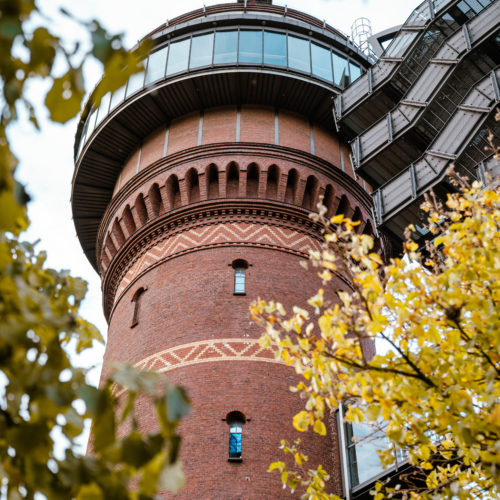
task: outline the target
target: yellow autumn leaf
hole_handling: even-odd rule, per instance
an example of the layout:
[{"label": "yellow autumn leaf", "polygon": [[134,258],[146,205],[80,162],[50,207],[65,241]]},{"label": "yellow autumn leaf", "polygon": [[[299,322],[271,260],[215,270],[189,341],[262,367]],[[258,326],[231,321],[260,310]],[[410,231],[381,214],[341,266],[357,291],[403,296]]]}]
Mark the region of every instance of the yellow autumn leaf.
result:
[{"label": "yellow autumn leaf", "polygon": [[316,420],[314,424],[313,430],[318,434],[322,435],[326,435],[326,427],[324,423],[320,420]]}]

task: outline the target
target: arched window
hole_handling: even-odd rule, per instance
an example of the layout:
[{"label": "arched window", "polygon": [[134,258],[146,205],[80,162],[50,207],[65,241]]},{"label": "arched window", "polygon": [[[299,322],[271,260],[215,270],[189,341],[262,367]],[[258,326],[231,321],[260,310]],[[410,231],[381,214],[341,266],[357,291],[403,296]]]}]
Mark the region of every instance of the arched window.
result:
[{"label": "arched window", "polygon": [[140,300],[143,294],[147,289],[147,287],[141,287],[136,290],[130,302],[134,302],[134,309],[133,316],[131,324],[131,328],[135,327],[139,322]]},{"label": "arched window", "polygon": [[231,264],[234,270],[234,295],[246,295],[246,271],[248,267],[248,263],[242,259],[237,259]]},{"label": "arched window", "polygon": [[233,411],[228,413],[225,420],[229,426],[229,446],[228,461],[242,462],[242,430],[246,420],[245,416],[240,411]]}]

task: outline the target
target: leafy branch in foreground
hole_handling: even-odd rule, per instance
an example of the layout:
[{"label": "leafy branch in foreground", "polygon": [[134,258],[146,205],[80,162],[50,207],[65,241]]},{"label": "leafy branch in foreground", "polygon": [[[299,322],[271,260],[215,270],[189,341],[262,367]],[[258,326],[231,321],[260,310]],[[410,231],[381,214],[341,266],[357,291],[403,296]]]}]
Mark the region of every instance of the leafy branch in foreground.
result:
[{"label": "leafy branch in foreground", "polygon": [[[0,496],[11,500],[41,498],[57,500],[151,499],[158,489],[177,490],[184,482],[179,456],[180,439],[176,432],[179,421],[189,410],[189,401],[181,388],[168,385],[161,375],[149,372],[138,372],[129,367],[118,367],[101,388],[92,387],[85,382],[86,370],[73,366],[67,351],[68,345],[75,346],[78,353],[102,339],[96,328],[79,316],[79,308],[87,289],[86,282],[65,272],[45,268],[46,254],[36,252],[33,246],[18,239],[21,231],[28,227],[26,208],[28,197],[13,175],[17,161],[10,148],[7,128],[24,114],[17,111],[24,106],[31,122],[38,128],[37,112],[45,106],[52,121],[66,122],[80,111],[84,90],[82,66],[90,56],[103,63],[107,75],[93,96],[98,101],[103,93],[120,87],[131,73],[140,70],[146,45],[131,53],[123,48],[120,36],[111,36],[95,21],[83,24],[90,38],[88,51],[67,47],[68,43],[42,24],[46,19],[33,0],[0,1],[0,234],[0,383],[3,390],[0,396]],[[148,434],[139,433],[133,402],[139,397],[150,399],[156,411],[158,431]],[[28,81],[41,78],[51,84],[44,103],[31,103],[26,92]],[[93,418],[93,455],[81,456],[78,440],[89,418]]]},{"label": "leafy branch in foreground", "polygon": [[[500,477],[500,189],[485,189],[476,181],[469,187],[465,180],[453,173],[459,191],[442,204],[430,195],[423,206],[429,217],[428,228],[435,238],[427,244],[426,256],[419,254],[417,244],[409,238],[405,245],[407,259],[394,259],[386,266],[373,250],[373,238],[355,232],[356,223],[339,215],[327,220],[325,206],[314,217],[325,229],[325,240],[322,251],[311,253],[311,262],[326,286],[308,301],[309,309],[295,307],[290,316],[279,303],[259,300],[251,307],[254,319],[266,329],[260,345],[273,348],[276,356],[295,368],[303,379],[295,388],[305,399],[305,409],[294,417],[293,426],[300,431],[313,430],[323,435],[321,423],[340,405],[347,405],[346,420],[352,423],[386,421],[386,437],[398,448],[406,450],[414,471],[396,490],[378,484],[373,492],[376,499],[395,497],[402,498],[498,498]],[[294,489],[301,484],[306,490],[302,498],[338,498],[317,485],[325,471],[288,471],[282,461],[270,466],[281,470],[283,483]],[[336,272],[350,278],[351,290],[332,294],[328,284]],[[389,449],[378,452],[383,465],[388,466],[394,462],[394,453]],[[376,341],[384,345],[387,352],[370,357],[368,348]]]},{"label": "leafy branch in foreground", "polygon": [[[45,108],[52,122],[64,123],[79,114],[85,91],[83,72],[84,64],[91,58],[102,64],[105,75],[93,94],[93,102],[97,104],[105,93],[121,87],[131,74],[143,70],[143,61],[150,48],[149,43],[143,43],[131,52],[123,46],[122,35],[110,35],[97,20],[83,21],[77,19],[64,9],[59,9],[68,22],[83,29],[83,38],[69,41],[57,35],[56,24],[33,0],[0,0],[0,231],[9,231],[17,234],[27,227],[25,204],[28,198],[23,188],[12,176],[18,161],[11,151],[8,135],[8,126],[25,117],[39,130],[38,114]],[[44,81],[51,85],[43,102],[32,102],[32,96],[29,92],[29,82]]]},{"label": "leafy branch in foreground", "polygon": [[[183,477],[178,455],[180,440],[176,430],[180,418],[189,412],[189,404],[183,389],[167,385],[162,376],[152,372],[138,372],[127,366],[117,367],[109,380],[98,389],[85,382],[86,369],[74,367],[66,348],[71,341],[79,352],[91,346],[93,341],[102,341],[97,329],[77,314],[86,291],[86,283],[65,273],[44,268],[45,254],[36,253],[31,245],[0,234],[0,372],[5,391],[0,400],[0,477],[9,499],[34,498],[35,493],[41,493],[51,499],[115,499],[152,498],[157,489],[165,488],[175,490],[183,485]],[[140,435],[134,409],[134,402],[138,396],[151,399],[159,424],[159,431],[146,435]],[[93,455],[81,456],[78,438],[84,429],[85,419],[93,418]],[[113,390],[117,383],[126,389],[120,397]],[[55,441],[66,450],[54,451]]]}]

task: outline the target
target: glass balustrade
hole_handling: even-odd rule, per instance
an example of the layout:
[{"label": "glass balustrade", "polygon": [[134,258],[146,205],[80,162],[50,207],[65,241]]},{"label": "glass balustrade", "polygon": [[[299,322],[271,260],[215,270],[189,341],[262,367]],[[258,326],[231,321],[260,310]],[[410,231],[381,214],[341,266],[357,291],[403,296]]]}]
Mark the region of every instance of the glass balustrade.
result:
[{"label": "glass balustrade", "polygon": [[[194,34],[187,38],[172,41],[149,55],[144,64],[144,71],[131,75],[126,85],[115,91],[112,95],[108,93],[102,98],[99,108],[91,112],[85,126],[81,139],[81,143],[85,142],[104,118],[122,102],[146,87],[153,85],[167,77],[200,68],[236,64],[241,65],[268,66],[282,68],[309,75],[342,88],[361,76],[363,70],[360,65],[329,47],[308,39],[289,33],[264,29],[223,29]],[[80,145],[80,151],[84,148]]]}]

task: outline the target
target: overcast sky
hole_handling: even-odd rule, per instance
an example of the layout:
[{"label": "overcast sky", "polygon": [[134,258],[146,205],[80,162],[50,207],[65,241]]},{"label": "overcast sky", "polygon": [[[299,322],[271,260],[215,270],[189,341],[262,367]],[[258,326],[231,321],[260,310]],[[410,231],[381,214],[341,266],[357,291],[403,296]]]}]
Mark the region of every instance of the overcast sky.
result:
[{"label": "overcast sky", "polygon": [[[51,124],[42,118],[42,132],[36,132],[28,123],[20,124],[11,129],[9,135],[20,164],[16,174],[17,178],[26,185],[32,200],[29,205],[29,214],[32,224],[25,237],[28,241],[41,240],[38,248],[48,250],[48,266],[60,269],[70,269],[73,275],[85,278],[89,283],[90,289],[82,310],[83,316],[96,324],[105,336],[106,322],[102,313],[102,302],[99,277],[87,261],[79,244],[72,220],[70,202],[70,192],[73,169],[73,147],[77,121],[73,120],[63,126]],[[147,33],[167,20],[187,11],[199,8],[203,5],[202,0],[185,0],[181,2],[170,0],[101,0],[69,1],[43,0],[38,2],[53,18],[51,26],[61,34],[72,40],[85,34],[75,23],[67,21],[57,15],[58,7],[63,6],[77,17],[88,20],[96,18],[111,32],[124,32],[127,46],[132,46]],[[371,19],[374,33],[403,22],[420,2],[412,0],[285,0],[273,3],[308,12],[349,35],[352,22],[358,17],[362,16]],[[86,88],[91,91],[98,79],[100,69],[97,64],[89,64],[86,69]],[[32,88],[32,100],[41,102],[48,87],[34,84]],[[104,349],[95,349],[88,358],[90,363],[100,363]],[[206,5],[226,2],[207,1]]]}]

